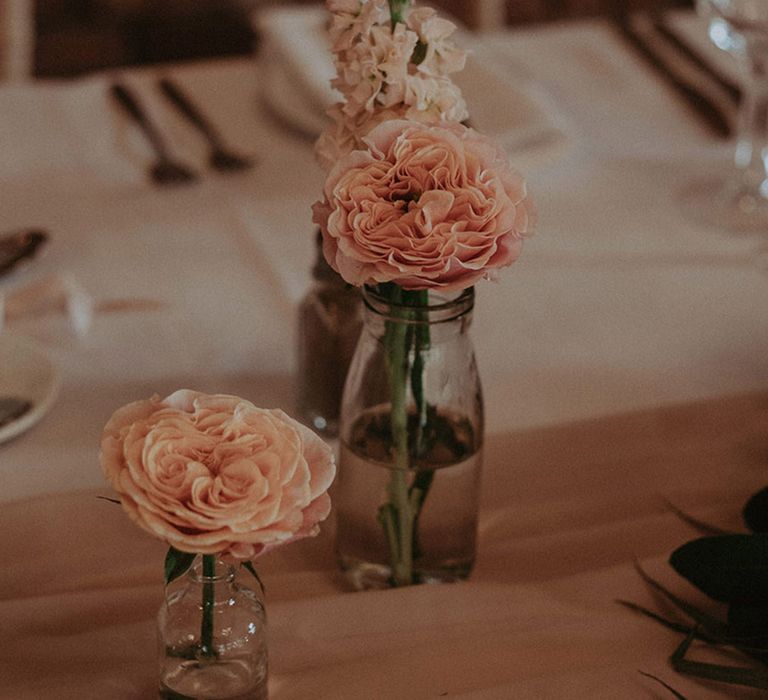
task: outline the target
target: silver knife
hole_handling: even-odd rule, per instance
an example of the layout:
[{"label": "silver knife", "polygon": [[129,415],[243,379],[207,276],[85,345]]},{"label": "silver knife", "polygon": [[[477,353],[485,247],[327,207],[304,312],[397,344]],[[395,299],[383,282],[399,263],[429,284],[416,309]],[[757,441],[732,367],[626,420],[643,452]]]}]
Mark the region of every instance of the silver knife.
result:
[{"label": "silver knife", "polygon": [[633,29],[627,17],[620,17],[614,24],[621,37],[656,73],[663,80],[679,95],[695,115],[699,117],[706,127],[715,135],[721,138],[729,138],[732,134],[733,129],[729,120],[717,104],[678,75],[663,58],[658,55],[646,42],[640,33]]},{"label": "silver knife", "polygon": [[672,46],[724,90],[730,99],[737,105],[742,101],[742,90],[736,83],[728,78],[719,71],[708,58],[688,44],[663,15],[653,17],[653,29]]}]

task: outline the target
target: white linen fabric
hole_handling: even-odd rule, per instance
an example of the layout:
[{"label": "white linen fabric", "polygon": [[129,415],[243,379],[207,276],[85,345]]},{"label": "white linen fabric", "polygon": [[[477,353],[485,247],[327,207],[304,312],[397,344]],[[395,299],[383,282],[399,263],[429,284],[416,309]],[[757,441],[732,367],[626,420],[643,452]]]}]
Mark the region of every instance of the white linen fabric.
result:
[{"label": "white linen fabric", "polygon": [[[462,92],[467,103],[473,126],[503,145],[521,169],[559,157],[568,146],[566,118],[560,115],[545,93],[539,90],[521,63],[501,70],[486,59],[482,44],[475,49],[473,39],[465,31],[457,34],[457,43],[473,45],[464,70],[451,76]],[[261,10],[257,13],[256,25],[264,39],[263,59],[264,97],[286,119],[295,121],[309,132],[319,135],[328,122],[325,112],[342,97],[329,83],[336,73],[325,29],[328,13],[319,5],[295,7],[274,7]]]},{"label": "white linen fabric", "polygon": [[[601,23],[586,23],[488,35],[475,55],[510,80],[534,81],[568,125],[568,149],[525,170],[540,211],[540,229],[513,268],[502,272],[499,282],[479,284],[473,332],[484,384],[488,438],[478,568],[469,584],[350,595],[335,570],[329,526],[322,536],[271,554],[259,566],[269,591],[273,698],[507,698],[660,698],[667,692],[636,671],[654,673],[695,699],[757,696],[677,677],[664,662],[676,643],[676,636],[615,606],[617,596],[653,603],[632,568],[633,557],[686,595],[663,561],[671,550],[694,534],[665,510],[662,497],[723,526],[738,527],[738,511],[747,495],[763,485],[767,399],[763,392],[730,401],[722,396],[765,390],[768,379],[768,318],[762,309],[768,276],[754,260],[761,239],[733,239],[690,222],[677,206],[675,193],[688,178],[714,163],[729,161],[731,145],[715,143],[675,98]],[[108,492],[97,464],[100,428],[121,403],[182,388],[241,394],[259,405],[293,410],[295,303],[308,283],[314,245],[310,206],[321,193],[322,176],[307,142],[284,130],[260,108],[259,63],[238,59],[128,72],[122,77],[139,93],[178,155],[203,175],[195,186],[159,190],[145,178],[151,155],[136,129],[107,102],[108,75],[68,83],[0,87],[0,220],[2,227],[43,226],[52,236],[44,257],[2,281],[5,294],[64,270],[72,273],[92,297],[94,313],[88,333],[77,338],[64,316],[25,315],[7,321],[6,330],[36,338],[58,363],[62,384],[58,400],[41,423],[0,448],[0,551],[4,554],[0,582],[0,699],[141,698],[154,694],[153,616],[160,602],[163,547],[135,528],[118,508],[93,497]],[[168,72],[200,103],[230,142],[259,158],[253,171],[229,177],[208,170],[203,141],[161,98],[154,79]],[[706,399],[713,402],[677,410],[663,406]]]},{"label": "white linen fabric", "polygon": [[[349,592],[334,566],[331,524],[317,537],[275,550],[256,563],[266,585],[270,635],[270,697],[281,700],[381,698],[385,700],[419,700],[444,697],[491,699],[513,698],[640,699],[664,698],[666,691],[637,671],[655,674],[689,697],[700,699],[764,697],[755,691],[698,682],[676,675],[665,663],[681,638],[614,602],[621,597],[650,607],[660,606],[633,569],[634,557],[650,573],[681,594],[699,600],[663,563],[669,552],[696,534],[666,508],[665,497],[697,516],[727,528],[738,528],[737,512],[748,494],[764,484],[768,393],[492,436],[487,442],[477,567],[469,583],[360,593]],[[4,562],[0,575],[0,612],[6,625],[0,639],[0,698],[11,700],[137,699],[153,697],[156,682],[154,617],[162,601],[162,545],[134,526],[118,506],[95,498],[111,492],[104,488],[15,502],[0,509]],[[707,658],[696,648],[692,658]],[[721,657],[720,663],[744,662]]]}]

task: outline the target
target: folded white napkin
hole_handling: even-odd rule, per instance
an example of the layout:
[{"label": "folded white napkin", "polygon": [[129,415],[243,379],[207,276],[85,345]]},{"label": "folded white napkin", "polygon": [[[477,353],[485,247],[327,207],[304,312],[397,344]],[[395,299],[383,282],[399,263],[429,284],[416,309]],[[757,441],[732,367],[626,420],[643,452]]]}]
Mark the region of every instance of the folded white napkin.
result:
[{"label": "folded white napkin", "polygon": [[[316,256],[315,231],[310,218],[311,201],[292,198],[288,200],[275,199],[267,201],[262,200],[257,203],[243,203],[240,212],[240,220],[252,243],[283,297],[291,304],[296,304],[302,297],[311,283],[311,271]],[[294,212],[301,209],[307,212],[306,224],[297,224]]]},{"label": "folded white napkin", "polygon": [[0,291],[0,330],[5,321],[12,321],[24,317],[66,313],[73,332],[80,336],[87,334],[92,322],[94,310],[93,300],[91,296],[71,273],[58,273],[35,281],[5,294]]},{"label": "folded white napkin", "polygon": [[[341,97],[329,84],[335,73],[326,27],[328,15],[321,5],[285,8],[271,8],[258,13],[255,21],[257,29],[264,40],[261,56],[261,64],[264,70],[264,97],[272,108],[293,125],[310,134],[318,135],[327,122],[324,112]],[[567,142],[560,117],[552,103],[526,76],[525,68],[510,72],[509,66],[494,65],[494,54],[483,51],[470,33],[462,32],[459,42],[472,50],[464,70],[452,76],[465,96],[473,126],[502,144],[513,158],[515,165],[522,170],[562,153]]]},{"label": "folded white napkin", "polygon": [[144,180],[143,164],[149,149],[136,131],[121,125],[129,123],[120,117],[108,98],[107,81],[103,75],[74,81],[45,83],[42,90],[40,82],[5,85],[0,92],[0,140],[4,154],[0,161],[0,183],[34,183],[38,187],[55,180],[57,188],[68,187],[78,188],[108,185],[115,182],[140,182]]}]

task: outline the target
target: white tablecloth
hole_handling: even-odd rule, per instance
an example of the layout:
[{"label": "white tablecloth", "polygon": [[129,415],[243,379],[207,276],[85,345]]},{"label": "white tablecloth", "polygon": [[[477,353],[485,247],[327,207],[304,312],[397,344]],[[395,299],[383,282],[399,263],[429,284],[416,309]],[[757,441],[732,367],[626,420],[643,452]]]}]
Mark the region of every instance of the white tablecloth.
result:
[{"label": "white tablecloth", "polygon": [[[643,594],[630,563],[635,555],[656,564],[690,533],[662,512],[660,492],[727,518],[762,478],[760,470],[717,461],[740,453],[739,439],[721,436],[728,450],[701,448],[712,469],[703,478],[683,448],[667,463],[665,449],[623,464],[621,432],[579,454],[580,428],[600,437],[613,421],[555,426],[628,411],[765,389],[768,379],[768,318],[762,309],[768,276],[753,259],[759,240],[728,237],[690,222],[678,207],[674,193],[702,168],[728,158],[731,146],[713,141],[680,103],[602,24],[580,24],[490,35],[475,53],[514,79],[534,80],[559,111],[569,144],[560,157],[532,165],[527,173],[540,213],[540,231],[498,283],[480,284],[473,332],[484,384],[488,427],[487,486],[478,574],[469,585],[356,595],[340,594],[327,539],[280,554],[262,565],[272,600],[274,698],[388,698],[661,697],[664,693],[635,669],[658,673],[697,698],[735,696],[676,677],[663,665],[675,638],[613,606],[612,598]],[[72,272],[99,305],[115,299],[151,299],[148,310],[98,312],[87,336],[74,337],[61,317],[14,320],[4,331],[32,336],[46,346],[61,370],[62,393],[50,413],[27,433],[0,448],[3,574],[0,587],[6,646],[0,653],[2,698],[134,698],[151,693],[151,611],[157,607],[162,550],[82,489],[104,488],[97,461],[98,434],[113,409],[125,402],[182,387],[242,394],[258,404],[291,409],[295,305],[308,281],[313,250],[310,205],[320,194],[322,176],[306,143],[279,128],[259,107],[259,62],[239,59],[125,73],[181,156],[205,175],[197,185],[173,190],[154,189],[143,176],[150,157],[146,145],[105,97],[111,76],[0,88],[0,221],[3,229],[32,225],[47,227],[52,240],[42,261],[2,282],[6,290],[51,273]],[[167,108],[153,80],[168,71],[203,105],[231,143],[258,156],[258,166],[249,174],[225,176],[205,169],[204,150],[196,134]],[[664,411],[642,420],[636,441],[669,438]],[[750,440],[759,440],[762,415],[749,401]],[[695,445],[697,412],[686,417],[686,442]],[[709,409],[706,430],[718,431],[717,409]],[[530,446],[554,441],[553,454],[542,455]],[[123,564],[108,553],[119,543]],[[721,486],[735,470],[737,487]]]}]

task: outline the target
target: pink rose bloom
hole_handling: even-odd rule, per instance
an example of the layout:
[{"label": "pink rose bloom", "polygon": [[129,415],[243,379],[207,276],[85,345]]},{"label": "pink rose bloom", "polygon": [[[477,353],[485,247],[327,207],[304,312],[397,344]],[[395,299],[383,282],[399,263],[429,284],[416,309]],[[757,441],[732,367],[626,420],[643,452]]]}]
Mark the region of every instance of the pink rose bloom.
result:
[{"label": "pink rose bloom", "polygon": [[357,285],[394,282],[406,289],[441,289],[449,292],[463,289],[483,278],[492,278],[496,269],[509,265],[520,255],[523,239],[533,233],[534,209],[522,177],[510,168],[505,153],[489,139],[460,124],[425,125],[408,121],[391,121],[380,124],[365,137],[368,151],[353,151],[338,162],[325,181],[324,200],[313,205],[314,220],[322,229],[325,257],[347,282]]},{"label": "pink rose bloom", "polygon": [[105,426],[102,437],[100,459],[105,476],[120,495],[121,505],[136,524],[181,551],[205,554],[219,553],[238,560],[251,560],[275,546],[316,534],[331,508],[327,491],[336,471],[331,451],[318,436],[279,410],[260,409],[249,402],[233,396],[204,394],[182,389],[162,400],[158,397],[129,404],[116,411]]},{"label": "pink rose bloom", "polygon": [[[342,105],[333,106],[328,113],[332,120],[315,143],[315,155],[321,166],[328,171],[344,156],[354,150],[365,149],[363,138],[377,125],[387,120],[405,119],[408,106],[401,104],[395,108],[379,109],[371,113],[365,112],[360,112],[353,118],[348,118],[342,111]],[[424,118],[430,116],[425,113]]]}]

